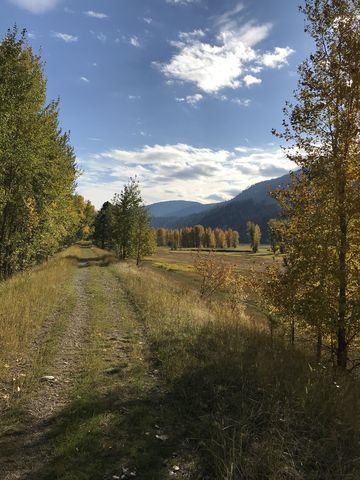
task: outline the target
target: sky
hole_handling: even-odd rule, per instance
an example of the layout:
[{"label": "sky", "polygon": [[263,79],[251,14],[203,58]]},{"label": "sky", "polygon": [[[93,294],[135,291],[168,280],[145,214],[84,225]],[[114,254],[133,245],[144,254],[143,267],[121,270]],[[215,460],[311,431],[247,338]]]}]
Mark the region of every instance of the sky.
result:
[{"label": "sky", "polygon": [[294,167],[281,150],[279,140],[271,134],[272,128],[281,129],[285,100],[292,100],[297,81],[297,67],[312,50],[311,40],[304,32],[304,20],[298,9],[299,0],[85,0],[0,0],[0,24],[1,36],[16,23],[20,29],[27,28],[29,41],[35,52],[41,51],[48,83],[48,100],[60,97],[60,121],[62,129],[69,131],[81,172],[77,190],[98,207],[118,193],[131,175],[139,178],[145,203],[169,200],[188,200],[212,203],[229,199],[253,183],[283,175]]}]

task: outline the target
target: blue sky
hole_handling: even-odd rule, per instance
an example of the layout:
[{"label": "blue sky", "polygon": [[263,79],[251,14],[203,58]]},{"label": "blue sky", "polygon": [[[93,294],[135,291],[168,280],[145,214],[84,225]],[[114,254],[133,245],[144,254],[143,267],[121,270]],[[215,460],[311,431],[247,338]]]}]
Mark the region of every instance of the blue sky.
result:
[{"label": "blue sky", "polygon": [[271,135],[271,128],[281,128],[282,110],[285,100],[291,99],[297,80],[296,67],[308,54],[312,47],[310,40],[303,31],[303,17],[298,13],[298,0],[105,0],[2,0],[0,8],[0,25],[2,34],[15,23],[29,32],[29,42],[37,52],[41,47],[46,66],[49,99],[60,97],[61,126],[69,131],[83,173],[78,182],[78,191],[98,206],[118,192],[131,174],[139,176],[145,202],[175,199],[197,200],[206,203],[228,199],[252,183],[279,176],[293,167],[279,149],[278,141]]}]

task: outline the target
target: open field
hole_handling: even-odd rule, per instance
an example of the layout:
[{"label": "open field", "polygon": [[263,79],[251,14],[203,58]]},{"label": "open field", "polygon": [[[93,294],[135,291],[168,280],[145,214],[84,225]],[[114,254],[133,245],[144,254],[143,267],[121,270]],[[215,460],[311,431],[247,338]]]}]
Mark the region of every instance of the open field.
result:
[{"label": "open field", "polygon": [[[186,267],[192,254],[160,250],[152,262],[138,269],[131,262],[119,262],[108,252],[84,245],[71,248],[58,257],[27,274],[28,290],[34,292],[45,278],[49,282],[42,294],[50,291],[50,271],[57,270],[60,281],[53,286],[56,297],[31,296],[31,305],[24,296],[22,302],[24,311],[45,313],[37,322],[30,312],[26,321],[34,320],[21,342],[3,317],[3,341],[11,334],[10,340],[15,347],[14,354],[3,353],[0,361],[8,366],[2,370],[0,434],[0,479],[25,478],[30,480],[145,479],[238,480],[358,479],[360,474],[358,451],[360,440],[360,388],[357,379],[335,373],[324,364],[318,365],[312,357],[292,348],[282,339],[271,339],[264,325],[248,315],[234,313],[221,298],[210,304],[200,299],[196,284],[184,283],[184,276],[192,274]],[[12,300],[25,289],[21,274],[1,285],[2,298]],[[171,272],[155,266],[162,261],[179,265],[179,271]],[[245,253],[240,268],[244,268],[249,255]]]},{"label": "open field", "polygon": [[[251,270],[258,274],[275,261],[281,261],[282,255],[274,256],[269,250],[268,246],[262,246],[256,254],[252,253],[248,245],[241,245],[239,249],[235,251],[226,251],[216,252],[216,255],[225,262],[236,266],[236,268],[242,275],[248,275]],[[166,270],[191,271],[197,251],[196,249],[187,249],[171,250],[166,247],[158,247],[156,252],[152,257],[148,258],[148,262]],[[209,252],[205,250],[200,252],[205,255]]]},{"label": "open field", "polygon": [[[194,269],[194,262],[197,252],[196,250],[184,249],[174,251],[166,247],[158,247],[156,252],[152,257],[148,257],[144,263],[152,269],[156,269],[164,274],[167,277],[176,281],[180,282],[185,286],[199,289],[200,278]],[[273,256],[269,250],[269,246],[262,246],[256,254],[252,253],[248,245],[241,245],[236,253],[232,252],[219,252],[215,254],[225,262],[235,266],[236,271],[245,277],[249,277],[249,275],[261,275],[265,268],[275,262],[282,262],[282,255]],[[256,299],[250,286],[246,289],[248,295],[247,308],[246,312],[256,321],[264,323],[264,315],[260,312],[256,306]],[[207,255],[207,250],[201,253]]]}]

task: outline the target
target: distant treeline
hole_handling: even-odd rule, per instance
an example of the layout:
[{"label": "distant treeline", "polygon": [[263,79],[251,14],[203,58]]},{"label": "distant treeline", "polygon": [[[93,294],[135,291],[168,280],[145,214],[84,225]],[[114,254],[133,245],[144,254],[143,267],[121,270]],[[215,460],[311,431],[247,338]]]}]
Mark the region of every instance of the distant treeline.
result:
[{"label": "distant treeline", "polygon": [[179,229],[170,229],[160,228],[156,230],[157,246],[168,246],[174,249],[181,248],[236,248],[239,244],[240,237],[238,232],[232,229],[224,230],[220,228],[205,228],[201,225],[197,225],[193,227],[187,227]]},{"label": "distant treeline", "polygon": [[34,55],[26,40],[25,31],[19,36],[16,27],[8,32],[0,44],[0,280],[8,277],[14,273],[46,258],[64,246],[90,234],[95,211],[94,207],[81,197],[74,194],[76,179],[78,175],[74,153],[69,141],[69,135],[61,131],[58,121],[59,113],[57,100],[46,104],[46,81],[40,56]]}]

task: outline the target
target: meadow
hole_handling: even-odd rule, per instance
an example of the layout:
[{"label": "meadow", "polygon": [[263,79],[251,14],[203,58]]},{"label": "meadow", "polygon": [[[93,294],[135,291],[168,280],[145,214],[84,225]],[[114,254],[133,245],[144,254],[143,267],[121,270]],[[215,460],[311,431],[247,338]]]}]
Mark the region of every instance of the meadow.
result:
[{"label": "meadow", "polygon": [[[2,318],[2,342],[13,347],[3,350],[1,375],[3,400],[0,424],[1,478],[9,478],[15,473],[38,479],[134,478],[149,479],[172,478],[189,479],[358,479],[360,472],[358,457],[359,439],[360,388],[355,376],[335,372],[325,361],[319,365],[313,355],[300,347],[294,348],[282,334],[271,338],[265,318],[253,316],[249,310],[234,313],[221,293],[211,302],[200,299],[197,279],[191,263],[193,253],[161,249],[138,268],[132,261],[119,262],[110,253],[85,244],[73,247],[41,266],[15,276],[1,285],[2,304],[8,309],[20,294],[17,317]],[[273,259],[265,252],[256,255],[244,251],[227,257],[243,272],[263,269]],[[16,388],[8,388],[17,377]],[[53,376],[54,380],[42,380],[44,376]],[[11,327],[16,318],[17,328]]]}]

